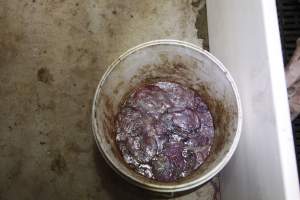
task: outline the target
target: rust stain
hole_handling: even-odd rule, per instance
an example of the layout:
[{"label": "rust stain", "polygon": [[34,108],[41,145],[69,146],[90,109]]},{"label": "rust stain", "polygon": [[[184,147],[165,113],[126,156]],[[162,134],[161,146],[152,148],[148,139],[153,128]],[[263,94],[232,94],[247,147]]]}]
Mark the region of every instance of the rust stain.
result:
[{"label": "rust stain", "polygon": [[50,169],[58,175],[62,175],[63,173],[67,171],[67,164],[65,160],[65,159],[61,153],[57,153],[51,163]]},{"label": "rust stain", "polygon": [[56,106],[55,102],[51,100],[49,103],[42,103],[38,102],[37,105],[38,109],[37,107],[37,110],[53,110],[51,111],[55,110]]},{"label": "rust stain", "polygon": [[191,3],[192,6],[197,8],[200,4],[201,2],[201,0],[193,0]]},{"label": "rust stain", "polygon": [[66,150],[67,150],[76,154],[87,153],[88,153],[92,150],[91,149],[90,147],[86,148],[81,147],[79,144],[72,142],[73,143],[69,143],[65,145]]},{"label": "rust stain", "polygon": [[116,87],[114,88],[113,92],[114,94],[118,94],[121,87],[124,83],[124,81],[120,81]]},{"label": "rust stain", "polygon": [[14,180],[20,176],[22,172],[22,166],[23,168],[22,161],[23,160],[20,160],[16,161],[12,168],[10,170],[8,174],[7,175],[8,180]]},{"label": "rust stain", "polygon": [[76,127],[77,127],[81,130],[86,130],[87,128],[88,122],[84,119],[82,120],[80,120],[76,122]]},{"label": "rust stain", "polygon": [[[204,49],[209,50],[209,44],[208,39],[209,41],[208,29],[207,16],[207,12],[206,3],[205,6],[201,8],[199,8],[198,13],[196,18],[195,27],[197,30],[197,36],[199,39],[203,39],[203,45]],[[200,0],[193,3],[191,4],[196,7],[197,7],[200,5],[201,1],[202,0]]]},{"label": "rust stain", "polygon": [[37,71],[37,77],[38,81],[42,82],[46,84],[50,84],[49,85],[54,81],[53,76],[50,72],[48,68],[43,67],[41,68]]}]

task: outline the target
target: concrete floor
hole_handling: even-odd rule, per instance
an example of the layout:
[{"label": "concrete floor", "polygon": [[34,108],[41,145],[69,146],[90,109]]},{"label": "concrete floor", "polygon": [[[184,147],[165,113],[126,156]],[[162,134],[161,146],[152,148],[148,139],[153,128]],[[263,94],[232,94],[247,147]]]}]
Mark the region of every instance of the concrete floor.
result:
[{"label": "concrete floor", "polygon": [[[90,126],[90,116],[93,94],[100,78],[107,66],[124,51],[133,46],[143,42],[155,39],[168,38],[179,39],[189,41],[201,46],[204,37],[203,46],[208,49],[206,16],[203,1],[181,0],[149,0],[145,1],[135,0],[17,0],[0,0],[0,164],[0,200],[63,199],[157,199],[152,195],[147,195],[141,190],[129,184],[117,176],[107,165],[99,154],[93,138]],[[194,192],[175,199],[193,199],[208,200],[217,199],[218,191],[218,180],[216,179]]]}]

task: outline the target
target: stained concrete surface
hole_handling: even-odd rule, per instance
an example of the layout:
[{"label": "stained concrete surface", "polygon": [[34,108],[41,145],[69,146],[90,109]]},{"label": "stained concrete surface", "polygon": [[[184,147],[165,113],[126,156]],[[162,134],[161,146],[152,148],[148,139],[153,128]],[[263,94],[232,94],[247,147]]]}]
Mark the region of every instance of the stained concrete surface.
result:
[{"label": "stained concrete surface", "polygon": [[[93,138],[90,126],[90,114],[93,95],[98,82],[106,67],[123,52],[129,48],[140,43],[155,39],[168,38],[184,40],[201,46],[203,41],[199,37],[205,38],[203,46],[208,47],[206,17],[202,8],[206,8],[203,1],[181,0],[149,0],[143,1],[132,0],[0,0],[0,162],[0,200],[15,199],[128,199],[155,199],[159,197],[148,194],[124,181],[110,169],[99,154]],[[175,199],[192,199],[209,200],[218,198],[218,180],[216,179],[193,192]]]}]

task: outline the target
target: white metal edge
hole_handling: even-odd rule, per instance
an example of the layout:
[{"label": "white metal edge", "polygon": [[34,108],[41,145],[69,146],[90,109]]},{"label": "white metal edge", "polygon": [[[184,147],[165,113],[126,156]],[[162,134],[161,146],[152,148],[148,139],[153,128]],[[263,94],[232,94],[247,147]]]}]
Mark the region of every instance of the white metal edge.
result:
[{"label": "white metal edge", "polygon": [[281,167],[282,175],[284,184],[285,198],[287,200],[293,200],[300,199],[299,190],[299,183],[297,171],[294,145],[289,112],[286,88],[286,84],[285,80],[280,41],[279,31],[276,8],[276,2],[271,0],[261,1],[263,10],[266,40],[268,51],[268,60],[270,64],[270,71],[272,87],[272,92],[274,103],[274,108],[276,124],[278,132],[277,136],[278,138]]}]

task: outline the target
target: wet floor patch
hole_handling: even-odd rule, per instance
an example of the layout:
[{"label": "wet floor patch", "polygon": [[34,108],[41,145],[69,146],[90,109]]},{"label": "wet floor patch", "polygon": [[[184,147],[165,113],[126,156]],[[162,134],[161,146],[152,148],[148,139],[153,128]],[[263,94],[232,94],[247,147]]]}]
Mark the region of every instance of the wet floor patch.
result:
[{"label": "wet floor patch", "polygon": [[43,68],[45,67],[41,68],[37,71],[37,77],[38,81],[42,82],[46,84],[50,84],[54,81],[53,76],[50,72],[48,68]]}]

